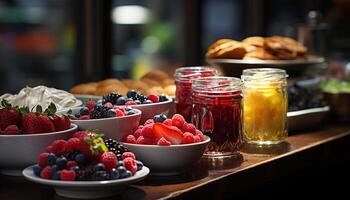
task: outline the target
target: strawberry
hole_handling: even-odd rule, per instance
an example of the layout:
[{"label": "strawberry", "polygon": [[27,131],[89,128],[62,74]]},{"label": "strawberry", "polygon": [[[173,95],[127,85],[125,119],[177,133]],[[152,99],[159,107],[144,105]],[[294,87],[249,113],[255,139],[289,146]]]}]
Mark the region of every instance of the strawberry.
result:
[{"label": "strawberry", "polygon": [[93,160],[97,160],[102,153],[108,151],[108,149],[103,140],[100,134],[99,134],[95,132],[85,131],[85,133],[80,134],[79,138],[80,140],[80,142],[79,151],[89,158]]},{"label": "strawberry", "polygon": [[17,108],[11,107],[13,106],[6,101],[7,100],[2,100],[1,105],[4,108],[0,109],[0,130],[4,130],[7,127],[11,125],[17,125],[17,127],[20,127],[21,121],[21,115],[18,110]]},{"label": "strawberry", "polygon": [[9,125],[8,128],[7,126],[3,132],[4,135],[15,135],[20,133],[20,131],[18,127],[16,126],[18,125]]},{"label": "strawberry", "polygon": [[69,120],[68,116],[62,115],[63,116],[54,115],[53,118],[53,123],[55,127],[55,131],[60,131],[69,129],[71,125],[70,118]]},{"label": "strawberry", "polygon": [[47,115],[45,115],[32,112],[29,113],[23,116],[22,123],[23,134],[24,133],[28,134],[43,133],[51,132],[55,131],[55,129],[54,125]]},{"label": "strawberry", "polygon": [[169,141],[173,144],[181,144],[181,143],[183,139],[183,134],[181,130],[173,126],[169,126],[161,123],[155,123],[153,126],[153,132],[155,136],[156,139],[163,137]]},{"label": "strawberry", "polygon": [[100,158],[100,162],[105,166],[107,172],[111,171],[111,170],[117,166],[117,159],[116,155],[112,152],[104,152],[101,156]]}]

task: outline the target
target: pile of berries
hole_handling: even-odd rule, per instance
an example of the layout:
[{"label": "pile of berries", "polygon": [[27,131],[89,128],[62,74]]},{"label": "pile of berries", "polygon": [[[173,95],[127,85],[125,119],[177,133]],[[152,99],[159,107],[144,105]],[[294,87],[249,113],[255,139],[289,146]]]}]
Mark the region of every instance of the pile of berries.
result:
[{"label": "pile of berries", "polygon": [[167,119],[167,116],[162,114],[160,115],[155,115],[153,119],[148,119],[143,125],[139,125],[138,129],[132,134],[126,136],[123,140],[127,143],[157,145],[165,146],[201,142],[205,140],[205,135],[192,124],[186,122],[182,115],[178,114],[173,115],[172,119]]},{"label": "pile of berries", "polygon": [[49,132],[60,131],[68,129],[71,127],[71,123],[69,117],[65,115],[60,116],[56,114],[57,109],[55,104],[51,103],[43,112],[43,108],[39,105],[37,105],[35,111],[30,111],[28,107],[13,107],[7,100],[2,100],[1,104],[0,115],[0,134],[8,135],[27,134],[47,133]]},{"label": "pile of berries", "polygon": [[72,116],[72,119],[86,120],[89,119],[97,119],[114,117],[118,117],[136,114],[136,110],[133,109],[127,106],[121,106],[113,105],[112,103],[108,102],[103,103],[102,99],[96,102],[91,100],[86,102],[84,107],[81,108],[79,112]]},{"label": "pile of berries", "polygon": [[138,93],[134,90],[129,90],[126,96],[122,96],[121,94],[113,92],[103,97],[102,101],[104,102],[102,103],[110,103],[114,105],[132,105],[145,104],[149,104],[167,101],[170,99],[168,97],[164,95],[150,94],[148,96]]},{"label": "pile of berries", "polygon": [[[136,160],[136,156],[131,152],[128,152],[127,149],[115,140],[107,139],[106,144],[99,133],[88,131],[78,131],[73,134],[73,137],[66,141],[64,140],[57,140],[52,143],[51,146],[47,147],[46,152],[40,154],[39,157],[38,164],[34,165],[33,171],[36,176],[46,179],[69,181],[92,181],[113,180],[127,178],[133,176],[137,171],[141,170],[143,166],[142,162]],[[118,151],[118,155],[114,153]]]}]

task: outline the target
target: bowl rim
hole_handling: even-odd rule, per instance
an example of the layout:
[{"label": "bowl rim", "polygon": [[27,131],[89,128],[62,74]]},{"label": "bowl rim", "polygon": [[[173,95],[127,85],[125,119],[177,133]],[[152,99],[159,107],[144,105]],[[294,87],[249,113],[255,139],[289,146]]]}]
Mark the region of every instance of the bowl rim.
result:
[{"label": "bowl rim", "polygon": [[29,134],[10,135],[4,135],[0,134],[0,138],[9,138],[24,137],[28,137],[45,136],[52,135],[68,132],[73,131],[78,129],[78,125],[77,125],[73,123],[71,123],[71,127],[68,129],[60,131],[56,131],[47,133],[43,133]]},{"label": "bowl rim", "polygon": [[71,119],[72,122],[90,122],[101,121],[105,121],[117,119],[121,119],[133,117],[138,116],[142,114],[142,111],[138,109],[134,108],[132,109],[137,111],[137,113],[130,115],[123,116],[119,117],[112,117],[106,118],[94,119],[78,120],[80,119],[73,120],[75,119]]},{"label": "bowl rim", "polygon": [[123,145],[128,145],[136,147],[154,148],[164,148],[162,149],[169,148],[175,148],[182,147],[195,146],[209,143],[211,140],[211,138],[209,136],[205,135],[205,140],[200,142],[187,144],[182,144],[166,146],[154,145],[141,144],[137,144],[122,142]]},{"label": "bowl rim", "polygon": [[[166,101],[160,102],[149,104],[144,104],[130,105],[126,105],[133,108],[138,108],[149,107],[159,105],[167,104],[173,102],[173,99],[171,97],[167,96],[168,100]],[[123,106],[125,105],[120,105]]]}]

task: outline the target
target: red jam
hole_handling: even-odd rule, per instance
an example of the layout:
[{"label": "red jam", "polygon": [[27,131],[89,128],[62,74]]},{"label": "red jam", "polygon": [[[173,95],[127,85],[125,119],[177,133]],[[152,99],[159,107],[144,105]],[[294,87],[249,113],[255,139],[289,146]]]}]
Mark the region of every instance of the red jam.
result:
[{"label": "red jam", "polygon": [[202,77],[216,76],[217,72],[215,69],[208,67],[183,67],[176,70],[175,75],[176,93],[175,102],[176,108],[176,112],[180,114],[184,117],[187,122],[191,122],[192,108],[192,81],[197,78]]}]

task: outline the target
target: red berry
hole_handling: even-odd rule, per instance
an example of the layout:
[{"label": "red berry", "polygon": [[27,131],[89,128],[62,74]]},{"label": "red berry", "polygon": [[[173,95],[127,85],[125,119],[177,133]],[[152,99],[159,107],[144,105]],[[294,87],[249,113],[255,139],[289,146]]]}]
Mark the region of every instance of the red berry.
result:
[{"label": "red berry", "polygon": [[134,135],[129,135],[127,136],[125,141],[128,143],[132,143],[135,144],[136,143],[136,139]]},{"label": "red berry", "polygon": [[153,136],[153,125],[155,124],[148,124],[144,126],[141,130],[141,135],[145,137],[152,138]]},{"label": "red berry", "polygon": [[125,152],[122,154],[122,158],[124,161],[125,158],[130,157],[134,159],[136,159],[136,157],[134,153],[130,152]]},{"label": "red berry", "polygon": [[194,137],[195,141],[194,140],[195,143],[200,142],[202,142],[202,140],[200,136],[199,135],[195,135]]},{"label": "red berry", "polygon": [[161,146],[170,146],[171,144],[171,142],[167,140],[163,137],[162,137],[158,140],[157,144]]},{"label": "red berry", "polygon": [[75,131],[77,132],[73,133],[73,137],[78,138],[80,138],[83,134],[84,136],[88,134],[88,132],[84,131]]},{"label": "red berry", "polygon": [[90,116],[88,115],[83,115],[79,117],[79,120],[86,120],[90,119]]},{"label": "red berry", "polygon": [[90,100],[86,102],[85,105],[89,110],[89,111],[93,110],[96,104],[96,103],[97,102]]},{"label": "red berry", "polygon": [[144,126],[145,125],[140,125],[139,124],[138,129],[142,129]]},{"label": "red berry", "polygon": [[196,127],[191,123],[187,123],[186,126],[185,130],[187,131],[185,132],[189,132],[193,134],[194,136],[196,133]]},{"label": "red berry", "polygon": [[170,119],[165,119],[167,120],[163,121],[163,124],[165,124],[169,126],[172,126],[172,120]]},{"label": "red berry", "polygon": [[138,138],[142,135],[141,132],[142,129],[138,129],[134,132],[133,136],[134,134],[135,138]]},{"label": "red berry", "polygon": [[139,144],[145,144],[145,142],[146,142],[144,137],[142,135],[138,137],[136,143]]},{"label": "red berry", "polygon": [[196,135],[199,136],[201,140],[201,141],[205,141],[205,135],[200,133]]},{"label": "red berry", "polygon": [[116,113],[117,118],[118,117],[123,116],[125,116],[125,114],[123,110],[121,109],[115,109]]},{"label": "red berry", "polygon": [[67,142],[64,140],[57,140],[53,142],[52,145],[52,149],[53,153],[57,156],[60,156],[64,154],[65,152],[65,147]]},{"label": "red berry", "polygon": [[158,95],[154,94],[149,94],[148,97],[148,99],[152,101],[154,103],[155,103],[159,102],[159,98]]},{"label": "red berry", "polygon": [[21,124],[21,114],[16,110],[18,109],[12,108],[12,106],[6,100],[2,100],[1,103],[5,102],[5,108],[0,109],[0,130],[3,130],[10,125],[15,125],[20,126]]},{"label": "red berry", "polygon": [[51,179],[52,175],[52,170],[51,166],[47,166],[41,171],[40,176],[42,178],[47,179]]},{"label": "red berry", "polygon": [[10,125],[8,126],[7,126],[3,132],[4,135],[14,135],[19,133],[19,127],[18,129],[17,125]]},{"label": "red berry", "polygon": [[145,125],[150,124],[154,124],[154,120],[153,119],[149,119],[143,124]]},{"label": "red berry", "polygon": [[174,114],[172,118],[172,125],[178,127],[180,129],[182,128],[185,122],[185,120],[183,116],[179,114]]},{"label": "red berry", "polygon": [[75,171],[71,170],[67,170],[65,169],[63,170],[62,170],[60,175],[60,179],[64,181],[74,181],[76,177],[76,175]]},{"label": "red berry", "polygon": [[181,144],[181,143],[183,139],[183,133],[181,130],[174,126],[170,126],[160,123],[155,123],[153,127],[153,131],[154,137],[157,139],[161,139],[159,138],[163,137],[169,141],[172,143],[170,144]]},{"label": "red berry", "polygon": [[189,132],[185,132],[183,135],[184,139],[183,137],[182,144],[187,144],[194,143],[195,141],[194,135],[193,134]]},{"label": "red berry", "polygon": [[76,161],[68,161],[66,165],[67,165],[68,168],[70,168],[78,165]]},{"label": "red berry", "polygon": [[196,130],[194,135],[203,134],[200,130],[196,129]]},{"label": "red berry", "polygon": [[80,146],[81,141],[77,138],[70,138],[67,142],[65,148],[66,151],[71,151],[78,150]]},{"label": "red berry", "polygon": [[134,101],[128,101],[124,104],[128,106],[129,105],[136,105],[138,104]]},{"label": "red berry", "polygon": [[68,116],[63,115],[63,116],[54,115],[53,118],[53,122],[55,129],[55,131],[60,131],[69,129],[71,125],[70,118],[69,120]]},{"label": "red berry", "polygon": [[53,147],[51,145],[47,147],[45,151],[45,152],[50,153],[54,152],[53,151]]},{"label": "red berry", "polygon": [[114,107],[112,103],[108,102],[104,104],[104,107],[110,108],[110,109]]},{"label": "red berry", "polygon": [[100,162],[105,165],[106,171],[110,171],[117,166],[117,159],[116,155],[112,152],[105,152],[101,155]]},{"label": "red berry", "polygon": [[48,153],[44,152],[46,153],[42,153],[39,155],[39,159],[38,163],[41,167],[45,167],[47,165],[46,158],[47,157],[49,153]]},{"label": "red berry", "polygon": [[125,168],[133,173],[133,174],[137,172],[137,166],[136,162],[133,158],[129,157],[128,157],[123,160],[123,161]]}]

